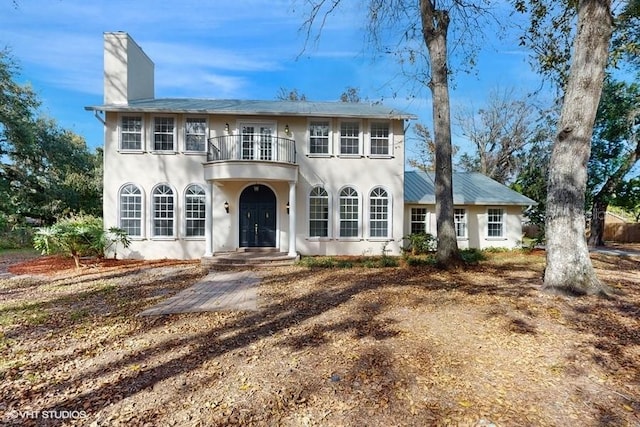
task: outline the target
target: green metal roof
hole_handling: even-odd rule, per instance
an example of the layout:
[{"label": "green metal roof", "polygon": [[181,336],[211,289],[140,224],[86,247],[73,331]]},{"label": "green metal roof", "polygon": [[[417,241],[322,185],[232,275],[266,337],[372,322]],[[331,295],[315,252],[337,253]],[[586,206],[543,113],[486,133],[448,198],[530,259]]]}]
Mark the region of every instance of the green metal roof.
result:
[{"label": "green metal roof", "polygon": [[85,107],[86,110],[117,112],[134,112],[175,113],[242,115],[289,116],[364,118],[397,119],[417,119],[417,116],[382,105],[375,104],[339,102],[282,101],[217,99],[178,98],[153,98],[155,99],[135,100],[123,105],[115,104],[92,106]]},{"label": "green metal roof", "polygon": [[[536,205],[537,202],[480,173],[470,172],[454,172],[452,177],[453,181],[454,204],[459,205],[518,205],[525,206]],[[432,171],[428,173],[421,171],[406,171],[404,183],[404,198],[406,203],[427,204],[435,204],[435,188],[434,183],[435,175]]]}]

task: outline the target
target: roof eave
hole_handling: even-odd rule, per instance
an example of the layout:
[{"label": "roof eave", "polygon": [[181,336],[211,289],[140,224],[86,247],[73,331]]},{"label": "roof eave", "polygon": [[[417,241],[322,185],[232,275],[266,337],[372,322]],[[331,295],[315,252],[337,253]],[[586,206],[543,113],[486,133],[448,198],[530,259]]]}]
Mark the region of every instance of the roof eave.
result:
[{"label": "roof eave", "polygon": [[297,117],[319,117],[364,118],[382,119],[399,120],[417,120],[418,116],[411,114],[350,114],[332,113],[300,112],[274,111],[264,111],[256,110],[252,111],[240,110],[223,110],[201,109],[186,109],[160,108],[144,107],[124,105],[101,105],[97,106],[87,106],[83,108],[88,111],[123,112],[157,113],[164,114],[200,114],[223,115],[262,116]]}]

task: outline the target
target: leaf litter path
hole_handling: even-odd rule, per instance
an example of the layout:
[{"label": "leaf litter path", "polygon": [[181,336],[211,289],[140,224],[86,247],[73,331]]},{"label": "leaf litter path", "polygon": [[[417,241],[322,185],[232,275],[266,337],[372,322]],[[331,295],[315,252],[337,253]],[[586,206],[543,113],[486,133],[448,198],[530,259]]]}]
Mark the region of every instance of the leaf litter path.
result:
[{"label": "leaf litter path", "polygon": [[209,274],[196,284],[167,299],[159,304],[148,309],[138,315],[143,316],[148,316],[195,312],[205,312],[227,310],[234,310],[253,311],[257,310],[257,293],[256,288],[260,280],[253,271],[230,271],[228,272],[213,272]]}]

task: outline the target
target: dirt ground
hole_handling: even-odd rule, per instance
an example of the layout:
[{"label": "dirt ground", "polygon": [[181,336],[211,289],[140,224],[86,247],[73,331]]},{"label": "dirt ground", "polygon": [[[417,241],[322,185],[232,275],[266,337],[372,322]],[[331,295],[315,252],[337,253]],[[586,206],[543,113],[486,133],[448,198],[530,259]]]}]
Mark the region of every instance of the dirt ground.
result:
[{"label": "dirt ground", "polygon": [[256,270],[260,276],[258,311],[183,314],[159,317],[137,317],[138,313],[194,283],[207,273],[197,262],[95,261],[76,271],[72,263],[52,257],[37,257],[15,266],[20,258],[0,258],[0,269],[21,275],[0,279],[0,425],[165,426],[253,425],[392,426],[464,425],[475,426],[640,426],[640,258],[592,255],[600,277],[623,293],[615,299],[560,297],[539,292],[544,259],[541,253],[508,252],[489,255],[490,259],[463,271],[444,272],[425,267],[317,269],[295,266]]}]

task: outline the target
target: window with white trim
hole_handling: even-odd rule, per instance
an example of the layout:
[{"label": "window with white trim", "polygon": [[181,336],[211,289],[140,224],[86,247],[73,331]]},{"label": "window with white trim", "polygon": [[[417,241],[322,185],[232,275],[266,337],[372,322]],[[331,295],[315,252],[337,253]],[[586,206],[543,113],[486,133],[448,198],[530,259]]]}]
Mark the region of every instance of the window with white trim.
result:
[{"label": "window with white trim", "polygon": [[133,116],[128,115],[120,117],[120,150],[142,150],[143,132],[143,120],[141,116]]},{"label": "window with white trim", "polygon": [[175,119],[172,117],[154,117],[153,140],[153,147],[154,151],[175,151]]},{"label": "window with white trim", "polygon": [[390,155],[390,130],[388,122],[372,122],[370,128],[370,152],[371,156],[386,156]]},{"label": "window with white trim", "polygon": [[504,213],[504,209],[500,208],[489,208],[487,211],[487,237],[500,238],[504,237],[505,233],[504,219],[505,219]]},{"label": "window with white trim", "polygon": [[152,195],[153,199],[153,237],[170,237],[174,235],[174,223],[175,213],[174,194],[172,189],[167,184],[161,184],[154,188]]},{"label": "window with white trim", "polygon": [[415,234],[426,233],[427,227],[426,228],[427,212],[427,208],[411,208],[410,226],[411,234]]},{"label": "window with white trim", "polygon": [[142,192],[136,185],[128,184],[121,188],[119,196],[119,200],[120,204],[119,211],[120,216],[119,221],[119,227],[126,231],[127,234],[132,237],[142,237]]},{"label": "window with white trim", "polygon": [[390,236],[390,201],[389,196],[386,190],[380,187],[376,187],[370,192],[369,209],[369,233],[371,238],[386,238]]},{"label": "window with white trim", "polygon": [[309,237],[328,237],[329,223],[329,199],[327,191],[321,187],[315,187],[310,191],[309,202]]},{"label": "window with white trim", "polygon": [[330,121],[321,121],[313,120],[309,122],[309,154],[329,154],[330,140],[329,136],[330,130]]},{"label": "window with white trim", "polygon": [[457,238],[467,238],[467,216],[466,209],[460,208],[455,208],[454,211],[454,224]]},{"label": "window with white trim", "polygon": [[200,185],[191,185],[186,189],[185,196],[185,219],[186,223],[185,228],[185,233],[186,237],[201,237],[205,235],[206,200],[205,191]]},{"label": "window with white trim", "polygon": [[192,118],[188,117],[185,121],[185,151],[192,152],[202,152],[206,151],[207,121],[205,118]]},{"label": "window with white trim", "polygon": [[360,123],[357,121],[344,121],[340,123],[340,155],[360,155]]},{"label": "window with white trim", "polygon": [[357,191],[351,187],[347,187],[342,189],[339,196],[339,236],[343,238],[353,238],[359,236],[359,200]]}]

